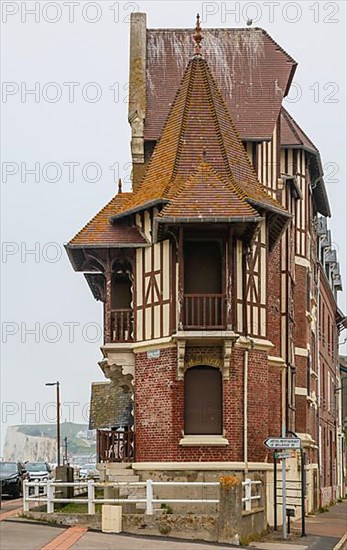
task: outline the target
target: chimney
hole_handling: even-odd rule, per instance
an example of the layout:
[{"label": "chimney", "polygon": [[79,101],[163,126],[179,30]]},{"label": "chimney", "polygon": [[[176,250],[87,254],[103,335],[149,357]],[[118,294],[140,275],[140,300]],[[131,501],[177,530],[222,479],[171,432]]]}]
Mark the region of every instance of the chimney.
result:
[{"label": "chimney", "polygon": [[133,190],[135,191],[143,175],[145,167],[144,150],[144,122],[146,114],[146,13],[132,13],[130,23],[130,63],[129,86],[129,97],[128,118],[131,128],[131,148],[133,168],[132,177]]}]

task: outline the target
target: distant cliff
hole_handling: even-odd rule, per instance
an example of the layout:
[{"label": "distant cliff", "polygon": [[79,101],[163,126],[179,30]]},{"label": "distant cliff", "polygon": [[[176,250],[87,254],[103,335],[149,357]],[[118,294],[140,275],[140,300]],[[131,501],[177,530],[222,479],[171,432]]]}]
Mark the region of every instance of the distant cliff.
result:
[{"label": "distant cliff", "polygon": [[[56,429],[55,425],[19,425],[7,427],[5,441],[2,454],[3,460],[18,461],[45,461],[55,463],[57,454],[56,449]],[[86,425],[65,422],[61,424],[61,452],[63,456],[64,437],[67,437],[68,443],[68,455],[71,457],[81,455],[91,455],[95,454],[95,433],[87,429]]]},{"label": "distant cliff", "polygon": [[11,426],[7,428],[5,441],[3,451],[3,459],[11,461],[39,461],[56,462],[56,441],[50,437],[44,436],[31,436],[20,432],[20,426]]}]

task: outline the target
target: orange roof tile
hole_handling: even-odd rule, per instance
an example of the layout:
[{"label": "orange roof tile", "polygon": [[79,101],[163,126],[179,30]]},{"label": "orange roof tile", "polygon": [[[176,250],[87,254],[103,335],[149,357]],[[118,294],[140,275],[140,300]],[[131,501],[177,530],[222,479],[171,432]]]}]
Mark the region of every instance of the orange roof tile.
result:
[{"label": "orange roof tile", "polygon": [[110,224],[110,217],[118,212],[125,200],[126,202],[133,193],[119,193],[98,213],[70,240],[67,246],[71,248],[73,247],[96,246],[108,246],[112,245],[116,247],[120,245],[126,246],[130,244],[145,244],[146,241],[137,228],[129,225],[125,219],[114,224]]},{"label": "orange roof tile", "polygon": [[116,219],[148,206],[157,201],[170,201],[180,187],[194,172],[199,164],[204,150],[206,155],[206,160],[218,173],[225,180],[229,182],[252,203],[287,215],[281,205],[267,194],[258,180],[246,153],[239,135],[226,107],[223,99],[213,78],[207,63],[200,55],[195,55],[189,62],[164,127],[162,135],[154,150],[144,177],[137,190],[121,206],[118,212],[111,218]]},{"label": "orange roof tile", "polygon": [[229,182],[225,180],[206,162],[201,162],[194,174],[189,177],[169,203],[160,213],[158,217],[158,221],[166,221],[172,219],[206,221],[226,219],[225,220],[238,218],[240,220],[255,221],[256,218],[260,218],[259,213],[250,206],[245,199],[245,195]]}]

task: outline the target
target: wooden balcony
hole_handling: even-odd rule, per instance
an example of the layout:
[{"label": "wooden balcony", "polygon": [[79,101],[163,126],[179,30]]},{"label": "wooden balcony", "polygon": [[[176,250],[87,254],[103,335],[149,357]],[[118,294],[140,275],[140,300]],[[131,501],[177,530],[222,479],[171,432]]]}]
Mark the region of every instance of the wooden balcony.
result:
[{"label": "wooden balcony", "polygon": [[115,310],[111,310],[110,314],[111,316],[111,342],[129,342],[133,341],[133,313],[132,309],[117,309]]},{"label": "wooden balcony", "polygon": [[226,325],[226,315],[225,310],[226,302],[224,294],[184,294],[183,315],[183,325],[184,329],[225,329]]},{"label": "wooden balcony", "polygon": [[99,463],[106,462],[129,462],[133,461],[135,456],[134,439],[135,433],[130,430],[121,431],[111,430],[97,430],[97,459]]}]

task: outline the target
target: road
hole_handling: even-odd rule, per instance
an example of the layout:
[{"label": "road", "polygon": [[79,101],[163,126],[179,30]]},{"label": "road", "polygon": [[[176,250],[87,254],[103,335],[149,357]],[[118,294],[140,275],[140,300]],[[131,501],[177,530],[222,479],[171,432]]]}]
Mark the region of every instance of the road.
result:
[{"label": "road", "polygon": [[61,528],[31,523],[23,523],[16,520],[9,520],[0,522],[1,550],[101,550],[139,550],[182,550],[230,550],[232,546],[227,546],[202,543],[192,543],[185,541],[166,540],[155,538],[144,538],[140,537],[89,532],[79,527]]},{"label": "road", "polygon": [[[120,535],[92,532],[78,526],[68,528],[51,526],[25,521],[15,517],[22,511],[20,499],[13,500],[5,499],[0,510],[0,528],[1,550],[101,550],[139,550],[200,550],[230,550],[233,546],[173,540],[161,538],[142,537],[120,534]],[[271,540],[251,544],[253,550],[259,549],[270,550],[332,550],[346,529],[347,503],[346,501],[333,507],[325,514],[319,514],[313,518],[307,518],[307,538],[291,541],[280,541]]]},{"label": "road", "polygon": [[47,525],[41,525],[33,522],[21,521],[20,518],[13,519],[22,513],[22,499],[12,499],[4,496],[0,512],[0,530],[1,550],[58,550],[67,550],[71,549],[82,550],[112,550],[157,550],[216,550],[230,550],[231,547],[212,544],[191,543],[183,541],[165,540],[156,538],[140,537],[89,532],[85,529],[77,526],[69,528],[54,527]]}]

